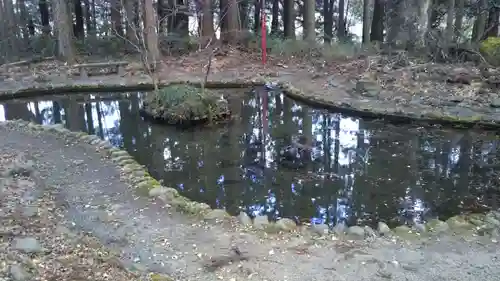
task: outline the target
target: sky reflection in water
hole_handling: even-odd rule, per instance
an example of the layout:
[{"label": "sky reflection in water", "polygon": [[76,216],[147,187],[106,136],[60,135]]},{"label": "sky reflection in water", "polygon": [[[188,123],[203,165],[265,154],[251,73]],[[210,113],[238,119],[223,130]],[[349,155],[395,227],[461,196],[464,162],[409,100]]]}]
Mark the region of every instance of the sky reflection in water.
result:
[{"label": "sky reflection in water", "polygon": [[[316,223],[334,224],[344,220],[348,223],[374,223],[378,220],[403,222],[422,219],[423,214],[441,204],[449,204],[448,209],[458,213],[463,198],[482,197],[481,187],[494,185],[491,178],[496,176],[497,141],[488,137],[449,130],[441,131],[410,127],[396,127],[370,122],[313,109],[292,101],[275,92],[268,95],[249,93],[245,99],[230,103],[237,118],[232,125],[211,130],[197,130],[181,132],[172,129],[144,123],[137,113],[142,94],[133,93],[126,99],[85,103],[59,97],[60,114],[55,114],[53,101],[34,101],[23,104],[0,105],[0,120],[21,118],[47,124],[62,122],[70,129],[90,131],[108,140],[115,146],[125,147],[140,163],[146,165],[153,176],[164,180],[167,185],[175,186],[187,197],[236,213],[241,208],[253,215],[267,214],[274,218],[285,216]],[[299,135],[305,135],[313,148],[309,161],[299,161],[303,166],[298,167],[280,160],[280,152]],[[453,197],[460,203],[446,203]],[[481,139],[478,145],[475,139]]]}]

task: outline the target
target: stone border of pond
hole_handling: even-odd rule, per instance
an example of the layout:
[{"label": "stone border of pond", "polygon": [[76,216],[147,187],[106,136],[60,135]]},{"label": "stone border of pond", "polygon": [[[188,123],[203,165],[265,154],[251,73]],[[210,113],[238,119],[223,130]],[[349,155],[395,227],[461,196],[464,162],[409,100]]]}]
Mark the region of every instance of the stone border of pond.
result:
[{"label": "stone border of pond", "polygon": [[[108,141],[100,139],[97,135],[92,135],[82,132],[74,132],[67,129],[61,124],[51,125],[42,125],[22,120],[9,120],[0,123],[5,126],[24,127],[34,131],[44,131],[52,133],[65,139],[70,138],[96,147],[96,151],[101,152],[105,157],[109,157],[120,169],[122,179],[142,195],[158,198],[170,207],[183,214],[194,217],[207,222],[218,222],[229,220],[237,222],[243,227],[271,234],[301,231],[301,227],[296,224],[292,219],[282,218],[275,222],[270,222],[267,216],[258,216],[252,220],[244,211],[234,217],[222,209],[212,209],[208,204],[193,201],[179,194],[176,189],[164,186],[147,172],[146,168],[135,161],[128,152],[115,147]],[[305,227],[308,232],[321,236],[329,236],[333,239],[361,240],[382,237],[396,237],[406,241],[446,234],[465,236],[484,235],[491,235],[500,234],[500,210],[481,214],[465,214],[454,216],[445,221],[433,219],[424,224],[416,224],[411,226],[403,225],[391,229],[383,222],[378,222],[377,231],[368,226],[353,226],[349,227],[339,224],[332,229],[324,224],[317,224]]]},{"label": "stone border of pond", "polygon": [[[496,117],[489,112],[474,111],[474,115],[466,116],[460,116],[445,108],[427,107],[430,109],[406,107],[377,107],[377,103],[382,104],[379,100],[359,100],[359,98],[353,97],[336,101],[326,98],[322,95],[306,93],[294,86],[289,82],[283,82],[278,79],[260,77],[243,80],[238,79],[223,81],[208,81],[203,87],[214,89],[242,88],[264,86],[271,83],[276,89],[280,89],[291,98],[309,105],[332,110],[344,114],[363,118],[388,120],[388,122],[405,124],[418,123],[426,125],[437,124],[460,128],[500,129],[500,116]],[[143,91],[153,90],[153,84],[145,80],[141,81],[133,78],[124,81],[124,83],[112,83],[100,81],[72,81],[67,84],[58,84],[23,88],[0,92],[0,101],[22,98],[39,97],[45,95],[53,95],[75,93],[104,92]],[[177,84],[189,84],[201,87],[201,81],[180,81],[159,82],[159,88]],[[345,90],[332,88],[332,92]]]}]

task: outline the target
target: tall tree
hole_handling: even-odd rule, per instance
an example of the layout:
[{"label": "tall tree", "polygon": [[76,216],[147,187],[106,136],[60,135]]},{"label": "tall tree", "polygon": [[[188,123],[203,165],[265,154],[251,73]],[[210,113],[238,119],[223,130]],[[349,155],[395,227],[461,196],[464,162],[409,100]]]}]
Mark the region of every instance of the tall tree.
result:
[{"label": "tall tree", "polygon": [[249,15],[248,17],[249,9],[249,0],[241,0],[243,1],[239,1],[239,10],[240,16],[239,14],[240,20],[240,26],[242,30],[248,30],[249,26]]},{"label": "tall tree", "polygon": [[74,4],[75,20],[74,34],[76,38],[83,38],[84,36],[84,19],[83,14],[82,1],[80,0],[74,0]]},{"label": "tall tree", "polygon": [[370,42],[370,13],[371,1],[369,0],[363,0],[363,21],[362,38],[362,42],[365,44],[369,42]]},{"label": "tall tree", "polygon": [[238,43],[240,38],[240,27],[238,18],[239,10],[238,5],[238,1],[236,0],[228,0],[227,19],[228,29],[231,43]]},{"label": "tall tree", "polygon": [[133,48],[139,44],[137,35],[138,27],[137,22],[138,16],[137,12],[136,7],[138,3],[137,0],[123,0],[122,3],[124,3],[124,15],[126,27],[126,35],[127,41],[131,44],[127,45],[129,50],[134,51],[138,51]]},{"label": "tall tree", "polygon": [[455,34],[457,42],[461,40],[460,39],[462,32],[463,19],[465,11],[464,6],[465,8],[465,0],[456,0],[455,20]]},{"label": "tall tree", "polygon": [[316,1],[314,0],[304,0],[304,12],[303,17],[304,21],[303,28],[304,32],[303,37],[304,35],[304,40],[309,42],[313,42],[316,40],[315,25],[315,18],[316,6],[315,8]]},{"label": "tall tree", "polygon": [[162,34],[165,32],[165,26],[167,14],[167,7],[165,1],[167,0],[158,0],[157,3],[158,23],[158,31],[161,35]]},{"label": "tall tree", "polygon": [[384,32],[385,10],[384,0],[374,0],[374,6],[372,20],[370,36],[370,40],[373,41],[383,42]]},{"label": "tall tree", "polygon": [[144,37],[146,41],[147,49],[147,63],[151,64],[155,67],[158,62],[159,62],[160,56],[159,48],[158,43],[158,36],[156,30],[156,22],[155,13],[152,0],[144,0],[143,5],[144,3],[144,17],[145,35]]},{"label": "tall tree", "polygon": [[273,35],[275,35],[279,33],[279,15],[280,17],[279,10],[280,0],[273,0],[272,5],[272,10],[271,33]]},{"label": "tall tree", "polygon": [[484,38],[488,15],[488,0],[479,0],[479,5],[477,11],[476,19],[474,25],[472,37],[472,41],[476,43],[477,43]]},{"label": "tall tree", "polygon": [[19,45],[17,33],[18,29],[16,23],[15,11],[14,6],[12,0],[3,0],[3,12],[2,17],[5,17],[5,21],[7,29],[6,37],[7,47],[10,51],[11,56],[17,55],[17,51],[19,50]]},{"label": "tall tree", "polygon": [[237,43],[239,38],[239,23],[238,18],[239,10],[237,0],[220,0],[220,15],[221,37],[223,42],[230,43]]},{"label": "tall tree", "polygon": [[121,13],[121,9],[120,0],[111,0],[111,19],[113,32],[116,32],[119,36],[123,36],[123,29]]},{"label": "tall tree", "polygon": [[347,33],[346,35],[345,15],[345,1],[343,0],[339,0],[338,8],[338,12],[337,31],[337,36],[340,42],[341,41],[345,41]]},{"label": "tall tree", "polygon": [[51,28],[50,29],[49,14],[49,10],[47,0],[39,0],[39,10],[41,19],[42,29],[43,33],[48,34],[50,34]]},{"label": "tall tree", "polygon": [[58,56],[64,60],[69,63],[73,63],[75,59],[75,52],[72,40],[72,26],[70,18],[68,2],[64,0],[53,0],[54,20],[54,25],[57,31],[58,51]]},{"label": "tall tree", "polygon": [[494,5],[496,4],[491,5],[489,12],[488,22],[487,27],[487,37],[498,37],[499,30],[500,10],[500,2],[499,5]]},{"label": "tall tree", "polygon": [[20,23],[21,30],[22,32],[22,36],[24,40],[25,45],[29,43],[29,34],[28,27],[30,19],[30,17],[26,9],[26,5],[25,0],[18,0],[17,3],[19,11]]},{"label": "tall tree", "polygon": [[454,20],[455,4],[455,0],[448,0],[446,27],[446,34],[445,32],[446,38],[446,42],[447,46],[450,46],[453,41],[454,35]]},{"label": "tall tree", "polygon": [[324,21],[323,25],[324,33],[324,42],[326,43],[330,43],[333,38],[333,14],[334,0],[324,0],[323,3],[323,15]]},{"label": "tall tree", "polygon": [[202,13],[200,22],[202,22],[201,27],[202,44],[205,45],[209,42],[215,38],[215,36],[213,18],[212,0],[204,0],[206,1],[202,1]]},{"label": "tall tree", "polygon": [[294,4],[295,4],[294,0],[284,0],[284,14],[283,18],[284,24],[284,34],[285,38],[290,39],[295,39],[295,22],[296,16]]}]

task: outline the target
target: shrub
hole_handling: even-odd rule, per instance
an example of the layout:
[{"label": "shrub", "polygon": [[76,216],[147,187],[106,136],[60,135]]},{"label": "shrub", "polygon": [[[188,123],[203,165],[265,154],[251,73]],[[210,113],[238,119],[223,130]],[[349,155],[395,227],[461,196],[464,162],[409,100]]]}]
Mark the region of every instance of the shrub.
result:
[{"label": "shrub", "polygon": [[489,37],[481,43],[480,47],[480,51],[488,62],[496,66],[500,65],[500,37]]},{"label": "shrub", "polygon": [[290,56],[302,58],[317,57],[321,57],[328,60],[337,59],[345,59],[350,58],[356,55],[361,51],[358,45],[351,43],[343,43],[333,42],[330,44],[312,43],[302,40],[283,39],[270,37],[267,43],[267,47],[270,53],[279,56]]},{"label": "shrub", "polygon": [[172,85],[152,93],[147,96],[143,108],[143,112],[154,119],[163,121],[167,123],[176,125],[190,122],[191,121],[202,121],[213,122],[225,118],[230,114],[227,101],[222,99],[214,92],[205,89],[203,92],[200,88],[189,85]]}]

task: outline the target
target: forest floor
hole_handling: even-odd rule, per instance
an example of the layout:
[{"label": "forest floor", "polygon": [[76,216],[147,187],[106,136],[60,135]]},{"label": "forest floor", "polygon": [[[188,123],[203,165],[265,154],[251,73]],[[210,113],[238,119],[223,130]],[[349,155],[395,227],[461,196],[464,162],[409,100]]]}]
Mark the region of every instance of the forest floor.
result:
[{"label": "forest floor", "polygon": [[[0,234],[0,280],[72,280],[148,280],[161,281],[180,280],[185,281],[196,280],[317,281],[446,280],[495,281],[500,273],[499,228],[485,236],[454,236],[446,234],[424,238],[395,239],[390,236],[353,241],[338,239],[331,235],[319,236],[308,230],[286,235],[272,234],[265,236],[231,224],[201,222],[177,213],[160,201],[138,196],[127,184],[120,180],[120,171],[115,164],[92,146],[76,139],[64,138],[17,123],[2,123],[0,127],[1,174],[0,196],[2,224]],[[241,257],[230,253],[234,245],[241,251]],[[232,260],[215,267],[217,261]]]},{"label": "forest floor", "polygon": [[[496,92],[500,83],[500,69],[491,67],[479,67],[471,63],[443,64],[427,62],[414,58],[409,58],[405,52],[390,56],[384,55],[374,55],[341,59],[327,59],[320,56],[308,56],[308,58],[269,56],[267,63],[264,67],[260,60],[260,54],[234,49],[228,49],[218,52],[213,56],[208,81],[217,81],[252,80],[258,78],[289,83],[302,92],[305,98],[315,99],[338,108],[354,109],[358,112],[374,112],[381,115],[409,116],[417,119],[421,118],[459,120],[474,122],[481,120],[487,123],[500,123],[500,98]],[[91,76],[85,79],[77,77],[78,70],[66,64],[56,61],[49,61],[26,65],[10,66],[0,66],[0,92],[13,92],[27,88],[79,85],[131,85],[150,82],[150,78],[143,71],[142,63],[134,57],[128,57],[130,63],[125,76],[111,75]],[[203,51],[180,57],[164,57],[158,76],[162,82],[175,81],[204,81],[210,53]],[[86,61],[103,61],[98,58],[87,58]]]}]

